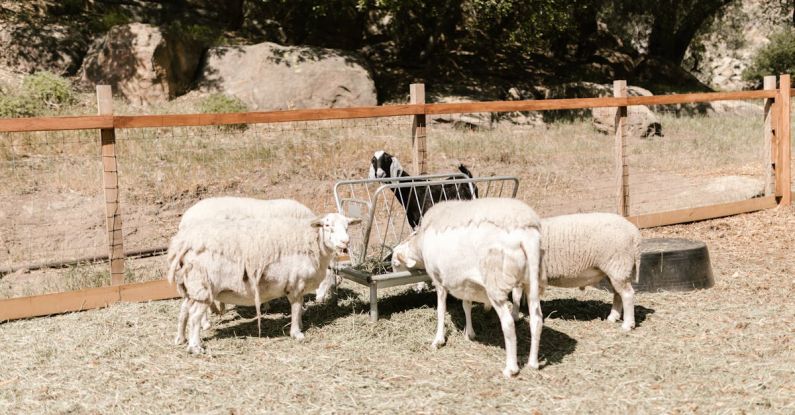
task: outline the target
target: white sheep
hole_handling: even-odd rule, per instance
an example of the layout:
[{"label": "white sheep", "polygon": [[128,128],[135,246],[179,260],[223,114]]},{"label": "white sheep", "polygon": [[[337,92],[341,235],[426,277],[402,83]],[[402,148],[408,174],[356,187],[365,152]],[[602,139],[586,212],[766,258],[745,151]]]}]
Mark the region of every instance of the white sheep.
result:
[{"label": "white sheep", "polygon": [[[271,217],[316,218],[314,212],[306,206],[293,199],[275,199],[265,200],[245,197],[223,196],[203,199],[193,205],[183,213],[179,226],[179,230],[207,220],[219,220],[245,218],[267,218]],[[334,273],[329,271],[326,277],[317,289],[316,300],[321,302],[326,300],[336,282]],[[209,309],[218,314],[222,314],[224,310],[224,303],[214,304]],[[209,311],[202,321],[202,327],[207,330],[210,326]],[[187,303],[182,306],[187,307]]]},{"label": "white sheep", "polygon": [[542,281],[552,286],[563,287],[583,287],[596,284],[604,278],[608,278],[614,290],[613,306],[607,320],[615,322],[620,318],[623,305],[624,318],[622,329],[630,330],[635,326],[634,311],[634,291],[631,284],[633,279],[638,280],[640,264],[640,247],[641,235],[637,227],[620,215],[608,213],[582,213],[545,218],[541,222],[542,244]]},{"label": "white sheep", "polygon": [[447,292],[462,300],[466,321],[465,336],[471,340],[475,336],[471,320],[471,303],[475,301],[493,306],[499,316],[505,339],[506,365],[503,374],[508,377],[518,373],[515,329],[508,294],[517,288],[527,293],[531,335],[531,347],[528,365],[538,369],[538,352],[543,321],[540,304],[543,287],[540,281],[540,221],[534,210],[520,200],[505,198],[484,198],[471,201],[449,201],[439,203],[427,211],[419,229],[393,251],[393,267],[398,270],[409,268],[424,268],[437,289],[437,331],[431,347],[436,348],[445,343],[444,326]]},{"label": "white sheep", "polygon": [[346,249],[349,242],[347,226],[360,222],[332,212],[314,220],[302,218],[254,219],[248,218],[198,222],[178,231],[171,241],[169,248],[168,280],[176,285],[179,293],[188,300],[179,311],[176,342],[181,345],[185,340],[185,324],[189,325],[188,350],[194,353],[203,353],[200,334],[201,321],[213,301],[255,307],[258,326],[261,317],[260,303],[286,295],[291,305],[291,337],[300,340],[304,337],[301,331],[301,318],[304,294],[316,288],[325,277],[329,263],[336,251]]}]

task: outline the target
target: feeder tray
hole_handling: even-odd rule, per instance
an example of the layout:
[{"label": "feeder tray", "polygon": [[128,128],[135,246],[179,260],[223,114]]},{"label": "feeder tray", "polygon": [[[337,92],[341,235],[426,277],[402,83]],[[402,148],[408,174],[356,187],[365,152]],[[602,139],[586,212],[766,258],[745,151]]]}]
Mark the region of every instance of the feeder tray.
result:
[{"label": "feeder tray", "polygon": [[[700,241],[678,238],[649,238],[641,241],[641,260],[639,282],[632,284],[636,292],[681,291],[709,288],[715,284],[706,244]],[[603,289],[612,290],[609,281],[606,277],[597,286]]]}]

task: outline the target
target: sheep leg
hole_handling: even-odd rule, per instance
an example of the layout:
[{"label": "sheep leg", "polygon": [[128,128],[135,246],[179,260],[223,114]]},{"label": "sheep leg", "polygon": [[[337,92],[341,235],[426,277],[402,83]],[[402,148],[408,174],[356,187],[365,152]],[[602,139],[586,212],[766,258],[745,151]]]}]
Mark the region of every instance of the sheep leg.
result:
[{"label": "sheep leg", "polygon": [[616,307],[615,303],[616,298],[620,298],[622,307],[623,305],[623,320],[622,329],[625,331],[629,331],[635,327],[634,311],[634,290],[629,280],[620,281],[616,279],[610,278],[615,292],[614,297],[614,307]]},{"label": "sheep leg", "polygon": [[187,348],[188,351],[194,354],[200,354],[204,352],[204,348],[202,347],[201,336],[201,321],[204,315],[208,312],[209,306],[207,303],[190,300],[190,306],[188,323],[189,333],[189,340]]},{"label": "sheep leg", "polygon": [[437,349],[445,344],[444,326],[446,311],[446,304],[447,290],[440,284],[436,286],[437,296],[437,329],[435,337],[431,345],[431,349]]},{"label": "sheep leg", "polygon": [[476,335],[473,328],[471,316],[472,302],[467,300],[463,300],[462,304],[465,316],[465,328],[464,333],[466,338],[470,340],[474,340]]},{"label": "sheep leg", "polygon": [[291,305],[291,323],[290,336],[298,341],[304,341],[304,335],[302,332],[302,324],[303,302],[303,294],[298,296],[294,296],[288,297]]},{"label": "sheep leg", "polygon": [[620,319],[621,315],[621,311],[623,306],[622,304],[622,300],[621,296],[614,286],[613,300],[612,307],[610,313],[607,318],[608,321],[615,323]]},{"label": "sheep leg", "polygon": [[181,305],[178,317],[177,332],[175,340],[175,345],[180,345],[186,342],[185,334],[186,326],[188,320],[190,305],[190,300],[185,297]]},{"label": "sheep leg", "polygon": [[513,307],[511,311],[513,319],[516,320],[519,318],[519,314],[521,306],[522,291],[522,287],[515,287],[512,291],[512,299]]},{"label": "sheep leg", "polygon": [[504,336],[506,355],[506,365],[503,371],[503,375],[509,378],[517,374],[519,370],[517,358],[517,342],[515,328],[515,323],[511,314],[510,306],[507,300],[498,300],[490,299],[494,308],[497,313],[500,320],[502,329]]},{"label": "sheep leg", "polygon": [[540,304],[540,298],[541,290],[537,279],[532,279],[527,293],[528,313],[530,322],[531,344],[530,353],[528,359],[528,366],[534,369],[539,369],[539,364],[538,357],[540,345],[540,339],[543,328],[543,316]]}]

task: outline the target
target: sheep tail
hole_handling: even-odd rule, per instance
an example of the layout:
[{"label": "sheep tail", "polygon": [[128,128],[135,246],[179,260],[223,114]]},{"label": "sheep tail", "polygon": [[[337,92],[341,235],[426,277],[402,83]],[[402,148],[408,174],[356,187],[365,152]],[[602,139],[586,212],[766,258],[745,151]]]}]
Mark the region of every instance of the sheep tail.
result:
[{"label": "sheep tail", "polygon": [[635,284],[639,283],[639,277],[641,262],[641,252],[638,244],[638,248],[635,253]]},{"label": "sheep tail", "polygon": [[[536,228],[529,228],[527,232],[523,232],[521,239],[521,247],[525,254],[527,261],[525,269],[525,283],[529,290],[529,294],[538,298],[540,295],[540,291],[544,285],[545,274],[542,265],[540,243],[540,231]],[[535,280],[532,276],[534,267],[537,274]],[[535,234],[535,238],[528,236]]]},{"label": "sheep tail", "polygon": [[178,243],[176,247],[172,245],[167,258],[169,265],[167,272],[167,279],[170,284],[182,285],[182,277],[177,275],[183,264],[184,257],[190,249],[190,245],[183,242],[182,243]]}]

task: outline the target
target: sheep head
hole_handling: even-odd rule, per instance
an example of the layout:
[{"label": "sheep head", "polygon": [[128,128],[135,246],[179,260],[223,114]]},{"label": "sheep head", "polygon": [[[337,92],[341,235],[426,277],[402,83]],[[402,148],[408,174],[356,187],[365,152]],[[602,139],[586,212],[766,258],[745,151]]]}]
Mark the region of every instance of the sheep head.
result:
[{"label": "sheep head", "polygon": [[356,218],[349,218],[337,213],[328,213],[311,221],[311,226],[319,229],[320,241],[325,248],[329,250],[335,250],[341,252],[347,251],[350,240],[347,230],[349,225],[354,225],[360,223],[362,219]]}]

